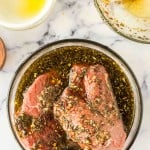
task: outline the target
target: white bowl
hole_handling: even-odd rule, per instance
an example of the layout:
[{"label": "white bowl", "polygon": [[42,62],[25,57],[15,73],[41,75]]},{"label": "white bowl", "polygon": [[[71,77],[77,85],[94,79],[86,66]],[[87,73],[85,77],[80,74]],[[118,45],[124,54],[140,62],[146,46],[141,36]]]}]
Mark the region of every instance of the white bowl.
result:
[{"label": "white bowl", "polygon": [[53,3],[57,0],[46,0],[46,4],[45,5],[42,9],[40,13],[34,17],[24,20],[20,21],[21,22],[17,21],[19,22],[11,21],[11,20],[6,18],[6,16],[4,19],[4,16],[0,16],[0,26],[14,30],[22,30],[26,29],[31,28],[39,24],[49,15],[50,11],[51,10],[53,5],[55,4]]}]

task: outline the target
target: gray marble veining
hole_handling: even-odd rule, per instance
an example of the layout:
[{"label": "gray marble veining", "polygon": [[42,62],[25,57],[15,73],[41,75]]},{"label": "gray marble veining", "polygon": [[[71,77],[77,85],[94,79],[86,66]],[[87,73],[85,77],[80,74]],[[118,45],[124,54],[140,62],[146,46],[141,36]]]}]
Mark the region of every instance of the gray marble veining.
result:
[{"label": "gray marble veining", "polygon": [[57,0],[52,12],[47,20],[38,26],[32,29],[21,31],[11,31],[7,29],[0,28],[0,35],[4,40],[6,44],[7,50],[7,60],[3,70],[0,71],[0,144],[2,149],[9,150],[21,150],[14,138],[12,133],[8,122],[7,109],[7,97],[8,91],[12,78],[18,67],[23,61],[40,47],[48,43],[58,40],[62,39],[75,38],[80,38],[92,40],[103,44],[109,47],[114,51],[120,55],[128,64],[133,71],[139,83],[142,92],[144,112],[143,115],[143,120],[141,128],[137,138],[132,147],[131,150],[150,150],[150,141],[149,143],[150,135],[150,45],[146,44],[137,43],[124,38],[113,31],[109,26],[104,23],[96,9],[92,0],[83,0],[85,1],[77,0]]}]

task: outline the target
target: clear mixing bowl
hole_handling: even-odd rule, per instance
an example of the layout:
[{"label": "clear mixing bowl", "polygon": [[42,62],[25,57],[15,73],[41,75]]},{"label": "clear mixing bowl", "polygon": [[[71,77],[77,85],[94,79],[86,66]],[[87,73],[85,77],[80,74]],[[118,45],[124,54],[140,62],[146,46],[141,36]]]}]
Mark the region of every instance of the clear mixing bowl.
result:
[{"label": "clear mixing bowl", "polygon": [[66,47],[79,46],[83,48],[88,48],[93,49],[104,54],[105,55],[110,58],[117,63],[127,77],[133,92],[134,102],[134,112],[132,124],[123,149],[125,150],[129,149],[136,138],[141,123],[142,115],[142,100],[139,86],[135,77],[133,73],[129,67],[121,57],[115,53],[110,49],[109,48],[98,43],[86,40],[72,39],[68,40],[64,40],[51,43],[41,48],[33,54],[26,60],[22,63],[16,72],[11,84],[8,99],[8,111],[10,126],[13,132],[14,136],[19,144],[25,149],[25,148],[21,142],[17,134],[17,132],[14,126],[14,119],[13,115],[14,113],[15,97],[18,86],[27,69],[39,58],[45,54],[46,54],[51,51],[53,51],[59,48]]}]

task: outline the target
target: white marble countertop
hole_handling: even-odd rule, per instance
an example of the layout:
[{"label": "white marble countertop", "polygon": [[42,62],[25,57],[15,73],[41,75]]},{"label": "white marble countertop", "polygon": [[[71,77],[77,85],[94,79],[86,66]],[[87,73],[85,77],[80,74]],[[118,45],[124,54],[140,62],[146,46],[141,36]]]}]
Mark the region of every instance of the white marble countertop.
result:
[{"label": "white marble countertop", "polygon": [[99,42],[109,47],[124,58],[124,59],[132,69],[138,80],[142,92],[144,108],[143,119],[140,131],[137,138],[132,147],[131,150],[150,150],[150,45],[146,44],[142,44],[131,41],[121,36],[116,33],[108,26],[103,22],[98,13],[94,5],[92,0],[57,0],[57,1],[51,14],[47,20],[42,24],[35,28],[29,30],[21,31],[11,31],[6,29],[0,28],[0,37],[2,37],[6,44],[7,50],[7,60],[4,67],[0,72],[0,145],[0,149],[11,150],[19,150],[21,149],[16,141],[13,136],[9,126],[7,112],[7,99],[9,86],[13,76],[19,65],[29,56],[40,47],[50,42],[62,39],[71,38],[79,38],[88,39]]}]

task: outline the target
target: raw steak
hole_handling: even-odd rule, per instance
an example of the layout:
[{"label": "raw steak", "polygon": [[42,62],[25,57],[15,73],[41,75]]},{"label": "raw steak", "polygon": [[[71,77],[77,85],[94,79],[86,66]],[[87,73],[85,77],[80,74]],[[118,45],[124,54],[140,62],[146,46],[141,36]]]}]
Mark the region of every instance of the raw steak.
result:
[{"label": "raw steak", "polygon": [[126,137],[126,133],[125,133],[123,124],[116,102],[115,98],[112,91],[111,85],[109,81],[108,74],[103,66],[99,65],[87,66],[84,69],[84,73],[81,72],[83,66],[79,65],[75,65],[72,70],[74,70],[72,74],[71,70],[69,86],[65,89],[60,98],[54,105],[54,112],[55,116],[58,120],[67,134],[69,138],[78,143],[83,150],[121,150],[124,144]]},{"label": "raw steak", "polygon": [[31,118],[31,120],[27,122],[26,118],[27,119],[29,119],[29,116],[24,114],[19,114],[21,115],[17,117],[16,122],[16,127],[19,133],[21,140],[21,141],[23,144],[27,149],[40,150],[61,150],[64,148],[65,144],[65,133],[57,121],[54,120],[49,114],[41,116],[38,118]]},{"label": "raw steak", "polygon": [[76,91],[76,94],[78,94],[83,97],[85,97],[85,90],[83,80],[83,78],[87,70],[87,66],[85,65],[75,65],[71,68],[69,78],[69,87],[75,91]]},{"label": "raw steak", "polygon": [[28,88],[24,95],[23,103],[22,105],[22,109],[21,111],[27,114],[32,116],[37,117],[44,111],[52,110],[51,105],[52,103],[60,93],[59,90],[61,82],[58,77],[55,71],[51,71],[51,72],[41,75],[35,79],[35,80],[32,85]]},{"label": "raw steak", "polygon": [[59,89],[60,87],[61,82],[58,77],[55,71],[51,71],[51,72],[40,75],[27,90],[24,95],[23,103],[20,112],[17,112],[16,116],[15,117],[15,125],[21,140],[21,141],[25,147],[29,149],[42,150],[60,150],[64,148],[65,146],[65,133],[62,128],[56,120],[54,120],[52,112],[53,108],[53,103],[56,99],[56,98],[60,93]]}]

